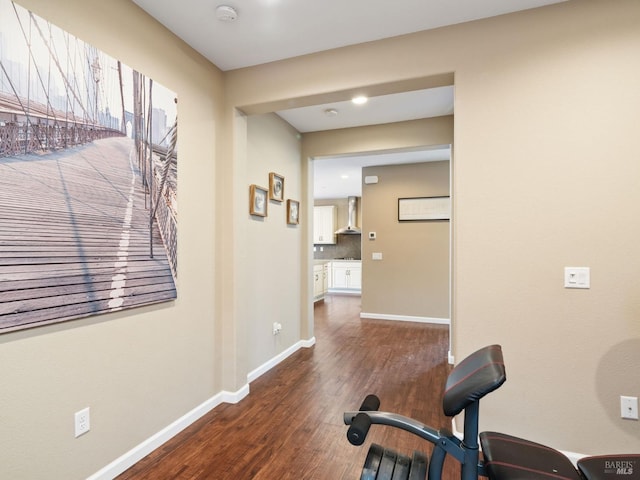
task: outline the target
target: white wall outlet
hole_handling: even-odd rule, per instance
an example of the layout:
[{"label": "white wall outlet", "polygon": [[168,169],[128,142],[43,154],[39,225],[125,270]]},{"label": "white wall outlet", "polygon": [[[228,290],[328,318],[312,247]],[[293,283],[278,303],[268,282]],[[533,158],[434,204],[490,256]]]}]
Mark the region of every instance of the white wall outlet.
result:
[{"label": "white wall outlet", "polygon": [[565,267],[564,272],[564,288],[569,288],[590,289],[590,267]]},{"label": "white wall outlet", "polygon": [[449,349],[448,354],[448,361],[449,365],[455,365],[455,358],[452,352]]},{"label": "white wall outlet", "polygon": [[90,408],[88,407],[79,411],[74,414],[75,424],[75,436],[76,438],[86,433],[90,430]]},{"label": "white wall outlet", "polygon": [[620,396],[621,412],[621,417],[625,419],[639,420],[638,411],[638,397]]},{"label": "white wall outlet", "polygon": [[372,252],[372,260],[382,260],[383,256],[381,252]]},{"label": "white wall outlet", "polygon": [[273,335],[277,335],[281,332],[282,328],[282,326],[280,323],[276,322],[274,322],[273,327]]}]

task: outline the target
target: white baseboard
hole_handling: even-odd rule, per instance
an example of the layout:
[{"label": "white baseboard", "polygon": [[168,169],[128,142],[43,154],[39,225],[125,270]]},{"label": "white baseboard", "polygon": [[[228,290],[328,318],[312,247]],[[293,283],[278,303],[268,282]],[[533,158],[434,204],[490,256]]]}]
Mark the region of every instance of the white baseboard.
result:
[{"label": "white baseboard", "polygon": [[361,289],[335,288],[329,288],[327,291],[328,294],[349,295],[361,296]]},{"label": "white baseboard", "polygon": [[360,314],[360,318],[401,321],[433,324],[450,325],[450,319],[446,318],[425,317],[387,314],[367,313],[363,312]]},{"label": "white baseboard", "polygon": [[316,341],[315,336],[308,340],[301,340],[276,356],[252,371],[247,376],[247,381],[250,383],[271,369],[301,348],[308,348],[314,345]]},{"label": "white baseboard", "polygon": [[309,348],[315,344],[315,336],[308,340],[301,340],[289,348],[247,375],[247,383],[236,392],[222,391],[209,399],[127,452],[100,470],[87,478],[87,480],[111,480],[122,473],[176,435],[216,407],[223,403],[235,404],[247,396],[250,390],[249,383],[257,378],[301,348]]},{"label": "white baseboard", "polygon": [[249,394],[249,385],[245,384],[241,389],[236,392],[231,392],[223,391],[212,397],[155,434],[118,458],[97,472],[87,478],[87,480],[110,480],[122,473],[190,425],[222,403],[237,403]]}]

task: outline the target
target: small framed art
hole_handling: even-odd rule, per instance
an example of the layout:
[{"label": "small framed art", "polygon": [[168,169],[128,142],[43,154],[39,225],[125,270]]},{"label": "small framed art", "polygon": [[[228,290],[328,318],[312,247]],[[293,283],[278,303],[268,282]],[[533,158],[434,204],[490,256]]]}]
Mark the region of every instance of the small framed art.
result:
[{"label": "small framed art", "polygon": [[271,171],[269,175],[269,199],[279,202],[282,202],[284,198],[284,177]]},{"label": "small framed art", "polygon": [[287,224],[295,225],[299,224],[299,201],[288,199],[287,202]]},{"label": "small framed art", "polygon": [[253,184],[250,187],[250,214],[256,216],[267,217],[267,206],[268,204],[267,199],[268,193],[267,189]]}]

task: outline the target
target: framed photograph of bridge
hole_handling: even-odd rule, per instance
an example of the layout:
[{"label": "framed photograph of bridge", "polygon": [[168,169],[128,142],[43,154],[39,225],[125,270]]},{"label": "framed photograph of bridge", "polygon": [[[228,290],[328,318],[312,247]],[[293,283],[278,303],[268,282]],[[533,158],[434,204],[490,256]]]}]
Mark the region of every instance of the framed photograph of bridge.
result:
[{"label": "framed photograph of bridge", "polygon": [[0,0],[0,175],[4,189],[0,201],[0,333],[39,326],[176,299],[177,295],[177,100],[175,92],[9,0]]}]

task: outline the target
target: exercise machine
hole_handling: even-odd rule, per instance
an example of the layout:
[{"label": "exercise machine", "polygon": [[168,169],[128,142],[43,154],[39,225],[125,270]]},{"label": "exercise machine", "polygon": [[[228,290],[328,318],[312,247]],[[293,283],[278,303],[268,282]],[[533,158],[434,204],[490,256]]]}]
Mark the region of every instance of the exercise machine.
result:
[{"label": "exercise machine", "polygon": [[371,425],[384,425],[410,432],[427,441],[433,445],[430,457],[419,451],[414,451],[411,458],[376,444],[370,446],[362,469],[361,480],[440,480],[447,455],[460,462],[460,480],[476,480],[480,477],[487,477],[491,480],[640,480],[640,454],[594,456],[583,458],[577,462],[577,467],[560,451],[528,440],[496,432],[479,432],[479,403],[481,398],[500,387],[507,380],[501,345],[491,345],[474,352],[453,368],[447,379],[442,402],[444,415],[453,417],[464,411],[464,428],[462,440],[446,429],[435,429],[418,421],[399,414],[379,411],[380,401],[374,394],[367,395],[358,411],[344,412],[344,424],[348,425],[347,438],[350,443],[357,446],[363,445]]}]

